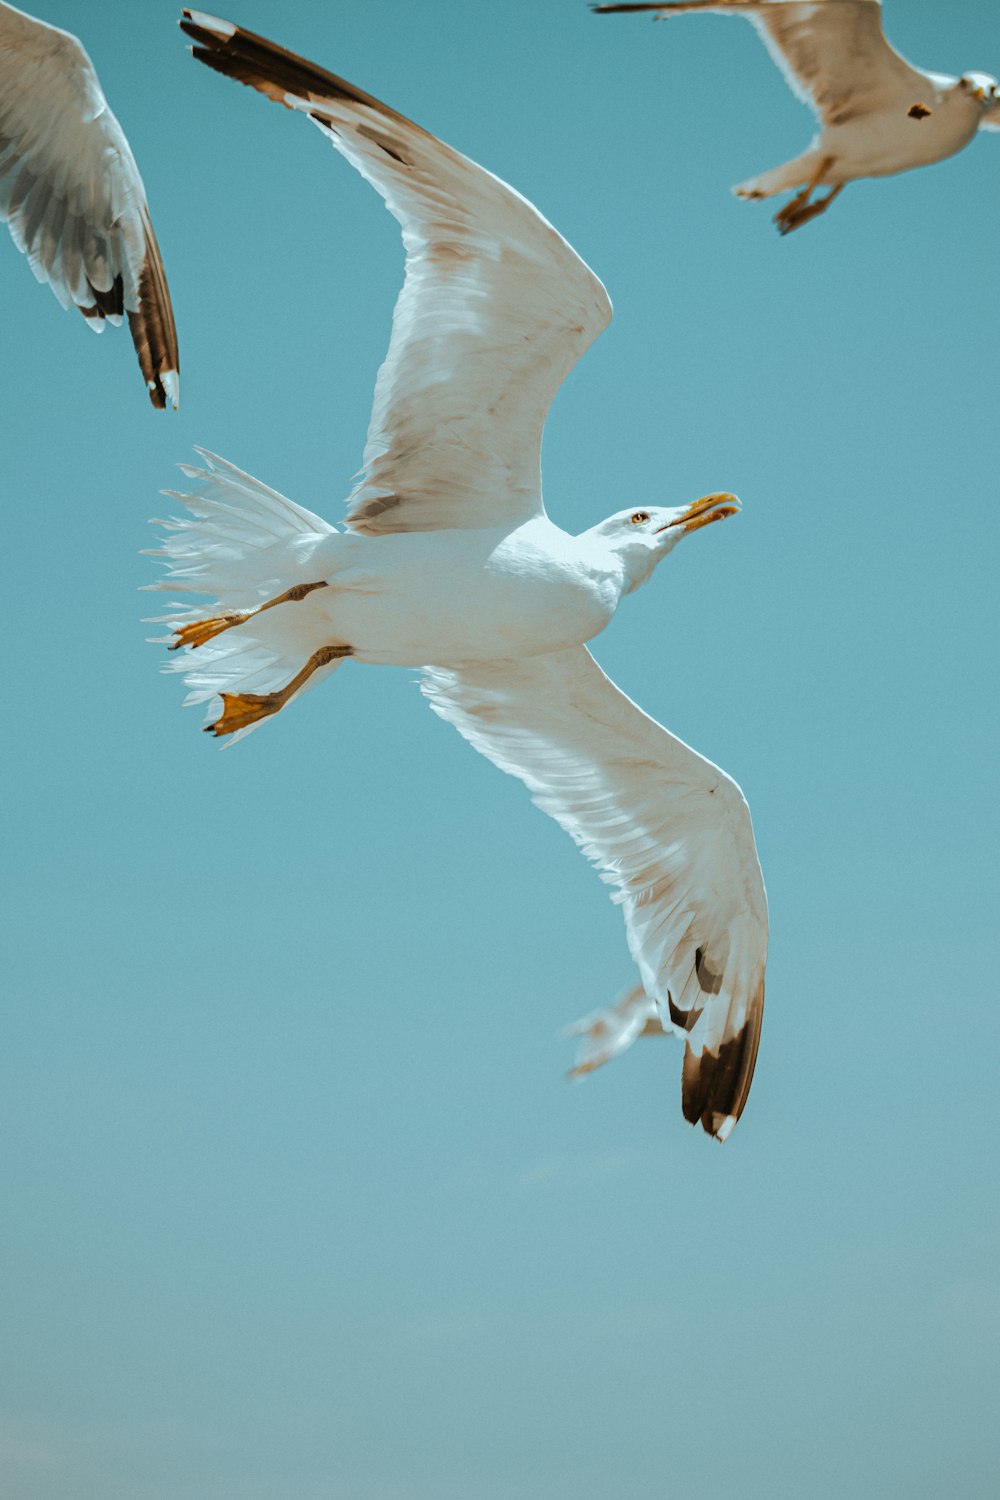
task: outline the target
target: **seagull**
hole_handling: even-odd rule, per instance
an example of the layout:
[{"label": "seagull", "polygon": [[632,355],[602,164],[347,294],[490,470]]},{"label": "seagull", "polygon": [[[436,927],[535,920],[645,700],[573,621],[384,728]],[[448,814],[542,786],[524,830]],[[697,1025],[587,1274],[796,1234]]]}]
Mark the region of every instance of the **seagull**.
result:
[{"label": "seagull", "polygon": [[38,282],[48,282],[63,308],[75,304],[96,332],[103,332],[106,321],[119,326],[126,315],[152,406],[177,408],[179,394],[177,335],[165,276],[138,167],[119,123],[109,108],[88,55],[76,37],[0,1],[0,220],[7,221],[14,243],[26,256]]},{"label": "seagull", "polygon": [[189,514],[167,520],[159,553],[169,571],[154,587],[216,595],[210,616],[175,604],[166,643],[185,652],[166,665],[187,675],[191,702],[210,702],[208,732],[227,740],[247,733],[348,661],[419,667],[429,705],[491,761],[526,784],[536,803],[571,834],[616,893],[642,984],[582,1024],[576,1076],[594,1070],[642,1035],[674,1033],[685,1039],[681,1102],[686,1119],[724,1141],[745,1106],[759,1044],[767,941],[766,899],[746,801],[732,779],[642,712],[603,673],[585,646],[683,538],[736,513],[736,497],[718,491],[681,507],[630,506],[574,537],[548,519],[540,491],[540,447],[546,413],[563,379],[611,319],[605,287],[557,232],[519,193],[373,97],[253,32],[187,9],[181,22],[199,61],[308,116],[379,193],[402,228],[407,263],[387,355],[377,380],[362,477],[349,498],[346,529],[340,530],[203,449],[201,465],[181,465],[194,488],[168,492]]},{"label": "seagull", "polygon": [[[742,15],[752,23],[795,95],[812,107],[821,127],[805,153],[732,189],[743,200],[764,200],[786,190],[800,188],[773,220],[784,235],[826,211],[846,184],[859,178],[888,176],[945,159],[966,147],[980,129],[1000,130],[1000,84],[991,74],[970,71],[959,77],[922,71],[909,64],[889,44],[883,31],[881,0],[691,0],[662,0],[658,3],[601,3],[592,8],[599,13],[654,12],[658,19],[690,12]],[[822,186],[829,190],[821,197],[812,197]]]}]

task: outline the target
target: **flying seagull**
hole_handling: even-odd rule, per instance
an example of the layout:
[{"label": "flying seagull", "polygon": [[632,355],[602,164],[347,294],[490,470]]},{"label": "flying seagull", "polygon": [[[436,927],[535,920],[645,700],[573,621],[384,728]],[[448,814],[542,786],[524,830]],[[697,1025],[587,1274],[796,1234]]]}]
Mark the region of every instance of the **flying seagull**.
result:
[{"label": "flying seagull", "polygon": [[[720,0],[669,0],[665,3],[606,3],[593,6],[598,13],[653,12],[659,19],[690,12],[742,15],[752,23],[794,93],[813,108],[821,128],[804,154],[733,188],[739,197],[757,201],[794,188],[800,189],[774,217],[781,234],[789,233],[825,211],[848,183],[859,178],[889,176],[947,158],[966,147],[980,129],[1000,130],[1000,85],[992,75],[970,71],[958,77],[915,69],[889,45],[882,28],[881,0]],[[823,197],[811,196],[823,186],[829,190]]]},{"label": "flying seagull", "polygon": [[6,220],[17,248],[26,254],[37,281],[48,282],[63,308],[75,304],[96,332],[102,332],[107,321],[118,326],[126,316],[153,407],[177,406],[179,391],[177,338],[167,285],[139,171],[120,124],[109,108],[88,55],[77,38],[0,1],[0,220]]},{"label": "flying seagull", "polygon": [[547,221],[512,188],[361,90],[254,33],[188,9],[181,23],[199,60],[309,117],[377,190],[402,227],[407,263],[386,360],[378,376],[361,480],[349,499],[346,530],[339,530],[202,449],[204,466],[184,469],[196,486],[176,495],[191,516],[169,521],[161,550],[170,572],[157,587],[217,595],[209,618],[175,605],[168,643],[187,652],[167,664],[186,674],[192,702],[210,702],[208,732],[223,738],[249,731],[348,660],[419,667],[430,706],[490,760],[525,783],[538,804],[569,832],[617,892],[642,984],[615,1007],[585,1021],[578,1071],[590,1071],[643,1034],[674,1031],[686,1040],[682,1104],[686,1119],[725,1140],[743,1109],[753,1074],[762,1014],[767,937],[766,900],[746,803],[735,782],[644,714],[603,674],[585,645],[683,537],[736,512],[734,496],[715,492],[683,507],[631,506],[575,537],[548,520],[540,493],[540,446],[547,409],[565,376],[611,319],[604,286]]}]

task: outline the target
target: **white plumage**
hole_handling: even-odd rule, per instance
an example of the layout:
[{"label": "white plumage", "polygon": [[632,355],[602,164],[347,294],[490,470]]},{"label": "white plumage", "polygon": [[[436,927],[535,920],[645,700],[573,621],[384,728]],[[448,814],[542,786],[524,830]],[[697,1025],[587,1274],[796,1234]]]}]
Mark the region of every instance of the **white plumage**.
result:
[{"label": "white plumage", "polygon": [[[433,708],[497,766],[524,781],[538,806],[568,831],[614,889],[623,909],[630,950],[642,978],[642,995],[588,1019],[580,1071],[590,1071],[642,1034],[655,1009],[660,1028],[687,1037],[684,1113],[724,1139],[749,1091],[762,1014],[767,922],[766,902],[746,803],[736,783],[646,715],[611,682],[582,645],[567,651],[454,672],[426,668],[423,689]],[[713,1095],[731,1088],[735,1101],[724,1112],[712,1107],[700,1062],[706,1051],[721,1058]]]},{"label": "white plumage", "polygon": [[[881,0],[663,0],[659,3],[610,3],[593,6],[600,13],[652,12],[661,19],[692,12],[743,16],[755,27],[794,93],[813,109],[821,128],[805,153],[734,188],[745,199],[762,199],[796,187],[803,189],[775,216],[780,232],[787,233],[821,213],[848,182],[861,178],[891,175],[944,159],[964,148],[981,128],[1000,129],[1000,86],[991,75],[972,71],[960,77],[918,70],[901,57],[887,41],[882,28]],[[832,189],[826,197],[811,199],[811,193],[822,185]]]},{"label": "white plumage", "polygon": [[0,218],[7,221],[15,244],[27,257],[36,279],[49,285],[63,307],[77,306],[95,331],[102,333],[105,323],[120,324],[126,315],[152,404],[157,407],[177,406],[179,395],[177,339],[167,285],[141,178],[123,131],[107,104],[89,57],[76,38],[0,1]]},{"label": "white plumage", "polygon": [[542,216],[512,189],[373,98],[259,36],[197,12],[184,12],[200,60],[309,115],[378,190],[402,226],[408,261],[387,359],[378,377],[362,481],[348,500],[347,530],[338,530],[213,455],[186,471],[196,488],[178,495],[191,514],[165,523],[166,589],[214,593],[217,612],[205,619],[187,609],[168,617],[193,702],[223,697],[206,727],[218,737],[246,733],[347,660],[419,666],[430,705],[496,765],[525,782],[539,806],[564,826],[617,891],[643,989],[585,1023],[578,1071],[589,1071],[648,1030],[677,1032],[686,1039],[682,1104],[687,1118],[724,1140],[744,1107],[754,1067],[762,1015],[767,938],[766,902],[746,804],[735,782],[636,708],[602,673],[583,644],[606,626],[624,595],[639,587],[684,535],[735,512],[734,497],[715,493],[684,507],[619,512],[577,537],[552,524],[541,501],[540,446],[546,413],[561,380],[611,317],[602,284]]}]

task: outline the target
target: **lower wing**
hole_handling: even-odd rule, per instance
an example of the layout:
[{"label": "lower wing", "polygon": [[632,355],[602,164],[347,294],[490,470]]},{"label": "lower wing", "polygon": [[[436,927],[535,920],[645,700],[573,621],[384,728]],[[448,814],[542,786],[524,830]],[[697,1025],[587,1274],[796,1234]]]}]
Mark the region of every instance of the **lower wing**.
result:
[{"label": "lower wing", "polygon": [[615,890],[624,912],[629,943],[647,994],[655,1000],[665,1024],[686,1034],[682,1105],[686,1119],[725,1140],[744,1107],[754,1071],[763,1007],[767,936],[766,898],[746,803],[736,783],[642,712],[606,677],[584,646],[557,653],[454,670],[426,668],[422,688],[433,709],[502,770],[524,781],[537,805],[565,828]]}]

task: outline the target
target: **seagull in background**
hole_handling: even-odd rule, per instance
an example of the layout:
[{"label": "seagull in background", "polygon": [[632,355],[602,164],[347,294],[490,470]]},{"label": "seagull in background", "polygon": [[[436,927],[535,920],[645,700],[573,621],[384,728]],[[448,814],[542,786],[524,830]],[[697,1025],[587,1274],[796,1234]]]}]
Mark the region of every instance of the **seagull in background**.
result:
[{"label": "seagull in background", "polygon": [[164,589],[215,594],[217,601],[208,617],[187,609],[166,617],[194,702],[210,702],[208,732],[227,739],[251,731],[346,661],[419,667],[429,705],[489,760],[527,785],[537,804],[568,831],[616,891],[642,983],[614,1007],[584,1021],[577,1073],[590,1071],[645,1034],[671,1032],[684,1038],[683,1115],[722,1141],[744,1108],[753,1073],[763,1008],[768,914],[747,804],[733,780],[642,712],[603,673],[584,644],[607,626],[623,597],[640,587],[682,538],[736,513],[738,501],[717,492],[680,507],[632,505],[575,537],[551,522],[541,501],[540,450],[546,413],[562,381],[610,320],[605,287],[554,228],[518,193],[390,108],[330,73],[241,27],[188,9],[181,23],[199,60],[309,118],[380,194],[402,227],[407,262],[387,355],[377,379],[362,478],[348,501],[347,530],[339,530],[211,454],[186,471],[195,488],[175,494],[191,515],[166,522]]},{"label": "seagull in background", "polygon": [[0,1],[0,214],[39,282],[47,282],[63,307],[77,306],[95,332],[102,332],[107,321],[118,326],[126,316],[153,407],[178,406],[179,389],[177,337],[167,284],[138,167],[119,123],[109,108],[88,55],[77,38]]},{"label": "seagull in background", "polygon": [[[892,175],[947,158],[966,147],[980,129],[1000,130],[1000,84],[988,73],[968,72],[959,77],[921,71],[904,60],[887,41],[882,28],[881,0],[663,0],[659,3],[605,3],[592,6],[599,13],[653,12],[657,19],[692,12],[743,16],[753,24],[795,95],[813,108],[821,128],[805,153],[732,189],[745,200],[761,200],[795,188],[800,189],[774,217],[780,233],[786,234],[826,211],[847,183],[862,178]],[[821,197],[812,196],[822,187],[829,190]]]}]

